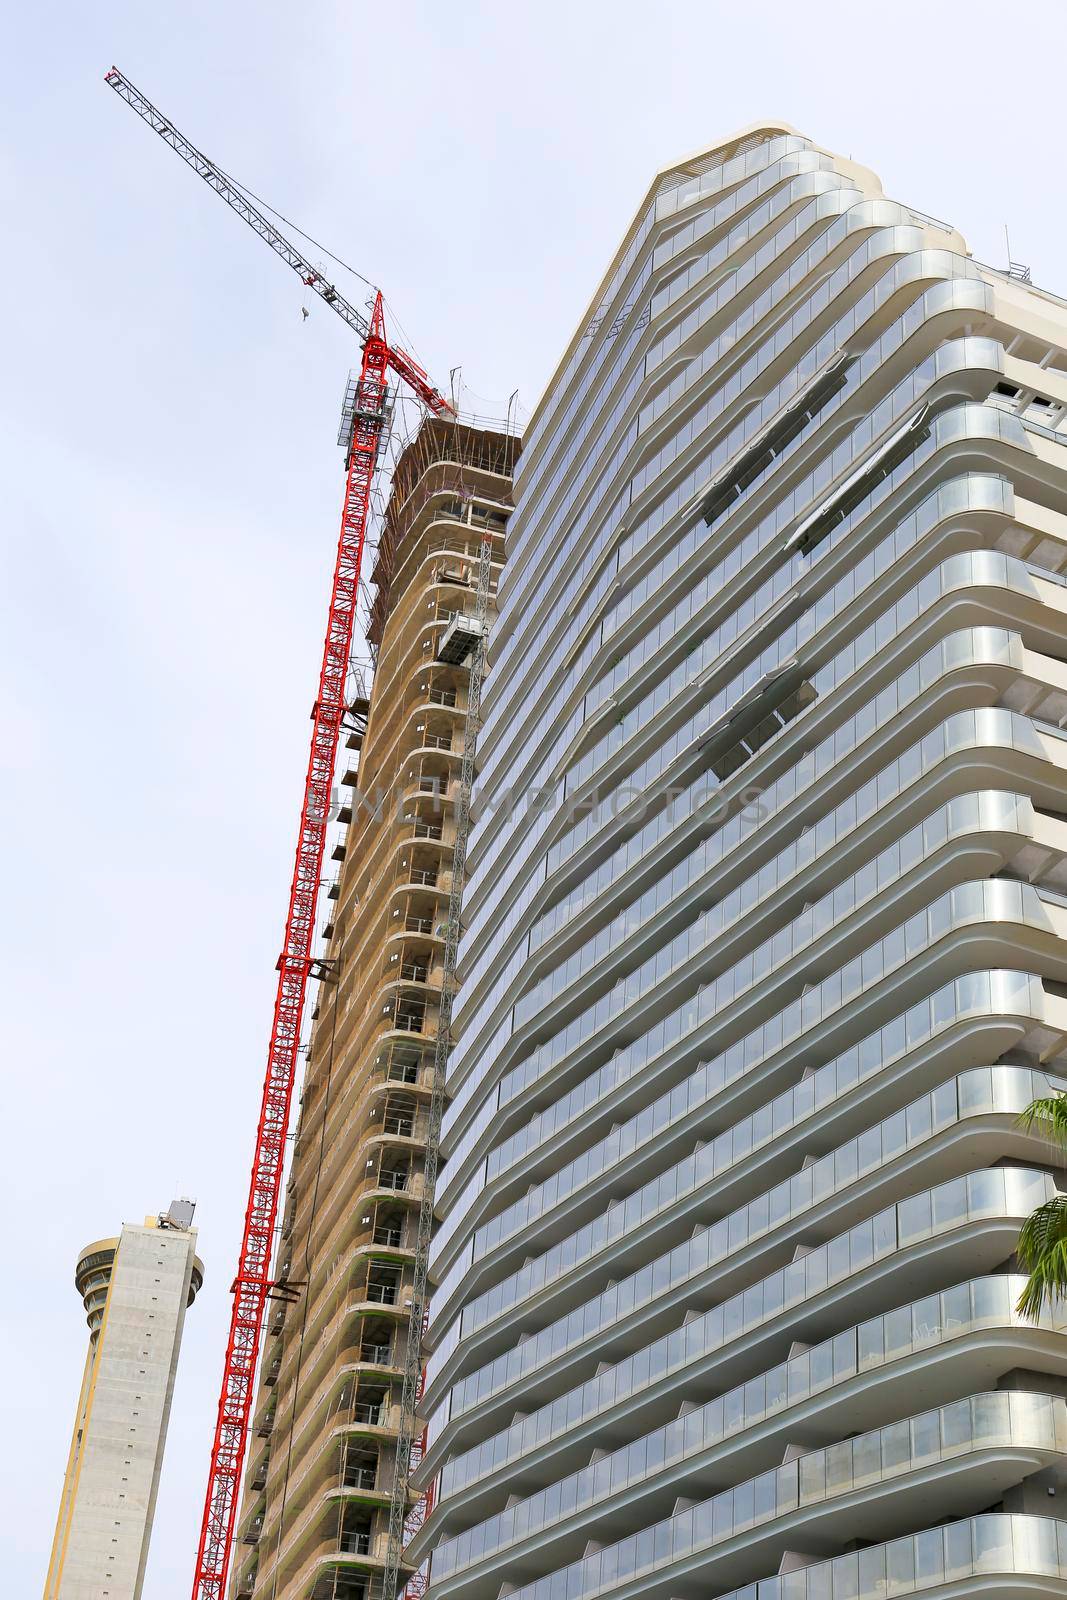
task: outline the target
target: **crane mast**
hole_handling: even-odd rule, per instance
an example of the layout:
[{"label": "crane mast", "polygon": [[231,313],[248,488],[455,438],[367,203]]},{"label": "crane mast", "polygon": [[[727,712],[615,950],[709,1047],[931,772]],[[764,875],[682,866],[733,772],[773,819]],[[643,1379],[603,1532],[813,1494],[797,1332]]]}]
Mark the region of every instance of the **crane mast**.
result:
[{"label": "crane mast", "polygon": [[386,422],[389,371],[396,373],[431,411],[446,417],[454,413],[416,361],[387,342],[381,292],[376,292],[369,318],[347,301],[228,176],[190,142],[113,66],[104,80],[201,177],[362,340],[363,351],[349,444],[343,505],[293,869],[247,1203],[236,1274],[232,1286],[233,1302],[192,1593],[193,1600],[222,1600],[228,1573],[266,1303],[273,1289],[271,1261],[308,980],[312,973],[315,919],[329,816],[330,794],[345,705],[345,685],[352,646],[372,485]]}]

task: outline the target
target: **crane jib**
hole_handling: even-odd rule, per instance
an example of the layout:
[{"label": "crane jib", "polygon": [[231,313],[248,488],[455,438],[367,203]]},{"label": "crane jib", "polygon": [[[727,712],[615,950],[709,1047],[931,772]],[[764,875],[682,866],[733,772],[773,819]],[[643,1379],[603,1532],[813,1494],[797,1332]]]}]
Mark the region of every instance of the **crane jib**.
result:
[{"label": "crane jib", "polygon": [[370,324],[367,317],[348,302],[333,285],[329,284],[305,256],[214,162],[195,146],[114,66],[105,76],[105,81],[206,182],[304,279],[305,286],[311,288],[364,339],[370,335]]}]

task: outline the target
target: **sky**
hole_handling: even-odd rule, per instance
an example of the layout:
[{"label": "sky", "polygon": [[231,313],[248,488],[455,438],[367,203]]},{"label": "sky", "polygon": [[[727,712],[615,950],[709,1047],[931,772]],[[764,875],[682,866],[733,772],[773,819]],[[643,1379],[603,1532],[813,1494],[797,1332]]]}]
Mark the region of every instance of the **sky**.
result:
[{"label": "sky", "polygon": [[195,1196],[206,1286],[188,1316],[144,1600],[189,1595],[269,1024],[343,478],[336,433],[342,389],[359,347],[343,324],[318,303],[304,320],[302,286],[102,82],[113,61],[206,152],[385,290],[415,351],[441,383],[460,364],[471,410],[502,410],[513,390],[530,412],[656,170],[758,119],[781,120],[880,173],[887,194],[959,226],[977,258],[1004,265],[1005,235],[1038,284],[1067,292],[1062,164],[1047,88],[1067,40],[1064,7],[849,3],[545,0],[536,5],[188,0],[180,6],[98,3],[93,6],[12,8],[0,115],[4,212],[1,448],[3,557],[0,683],[5,910],[0,926],[7,1093],[1,1189],[8,1238],[0,1350],[0,1505],[7,1594],[30,1597],[42,1590],[87,1334],[71,1276],[79,1247],[186,1194]]}]

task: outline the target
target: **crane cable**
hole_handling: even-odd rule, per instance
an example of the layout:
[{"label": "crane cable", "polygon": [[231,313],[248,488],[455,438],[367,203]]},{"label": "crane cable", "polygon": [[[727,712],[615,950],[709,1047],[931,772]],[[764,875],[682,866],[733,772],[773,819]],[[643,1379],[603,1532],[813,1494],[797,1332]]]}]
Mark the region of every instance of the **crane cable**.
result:
[{"label": "crane cable", "polygon": [[[375,294],[381,292],[376,284],[274,207],[261,196],[224,169],[211,158],[207,158],[226,181],[300,236],[329,259],[356,278]],[[383,294],[383,304],[388,310],[390,318],[404,340],[406,351],[422,364],[417,350],[400,320],[392,304]]]},{"label": "crane cable", "polygon": [[[298,225],[275,208],[261,196],[231,175],[216,162],[208,158],[219,173],[232,185],[321,252],[328,258],[348,272],[376,294],[380,292],[378,286]],[[388,310],[390,319],[402,336],[407,352],[422,364],[417,350],[400,320],[393,305],[383,294],[383,304]]]},{"label": "crane cable", "polygon": [[333,261],[351,274],[375,293],[379,293],[378,286],[312,236],[293,221],[285,216],[268,202],[230,174],[211,158],[206,158],[227,182],[251,199]]}]

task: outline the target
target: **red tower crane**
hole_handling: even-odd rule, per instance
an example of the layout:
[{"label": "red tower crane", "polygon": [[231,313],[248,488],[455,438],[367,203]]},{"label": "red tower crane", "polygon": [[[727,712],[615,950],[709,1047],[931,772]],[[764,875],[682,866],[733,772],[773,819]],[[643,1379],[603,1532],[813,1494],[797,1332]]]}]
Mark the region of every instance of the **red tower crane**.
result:
[{"label": "red tower crane", "polygon": [[247,1205],[236,1275],[232,1287],[233,1303],[192,1594],[194,1600],[222,1600],[229,1565],[265,1306],[272,1289],[271,1258],[308,979],[313,967],[312,946],[333,776],[345,704],[344,690],[351,651],[372,484],[387,419],[387,373],[394,372],[433,413],[446,416],[454,411],[415,361],[386,340],[381,293],[377,291],[369,320],[340,294],[229,177],[191,143],[113,66],[104,80],[363,340],[362,366],[355,394],[351,440],[346,456],[346,483],[317,697],[312,712],[312,734],[284,934]]}]

